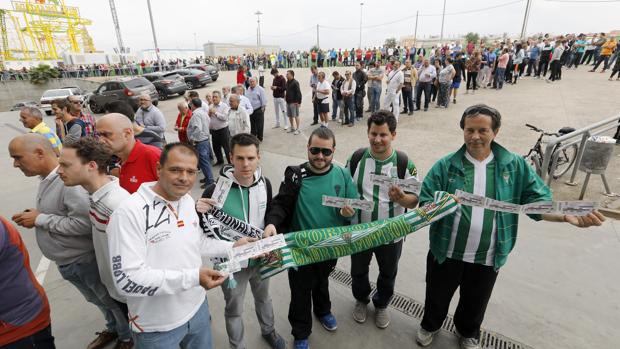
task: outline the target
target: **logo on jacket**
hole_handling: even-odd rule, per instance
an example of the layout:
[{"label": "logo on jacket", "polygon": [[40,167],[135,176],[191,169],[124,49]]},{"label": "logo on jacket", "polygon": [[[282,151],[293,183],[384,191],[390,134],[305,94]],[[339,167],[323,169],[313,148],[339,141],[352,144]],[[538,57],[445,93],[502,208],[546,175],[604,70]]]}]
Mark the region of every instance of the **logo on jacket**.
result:
[{"label": "logo on jacket", "polygon": [[128,180],[132,183],[137,183],[138,181],[138,179],[134,176],[133,176]]}]

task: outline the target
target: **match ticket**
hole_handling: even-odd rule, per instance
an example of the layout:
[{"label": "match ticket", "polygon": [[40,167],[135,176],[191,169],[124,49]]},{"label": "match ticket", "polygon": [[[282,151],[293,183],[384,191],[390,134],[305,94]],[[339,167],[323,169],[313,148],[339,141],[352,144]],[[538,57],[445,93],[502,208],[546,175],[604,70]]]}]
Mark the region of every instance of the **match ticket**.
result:
[{"label": "match ticket", "polygon": [[325,206],[341,208],[345,206],[349,206],[353,208],[371,212],[373,209],[374,203],[371,201],[356,199],[350,199],[346,198],[323,195],[322,198],[322,205]]},{"label": "match ticket", "polygon": [[455,195],[459,198],[460,204],[468,206],[480,207],[484,207],[487,198],[483,196],[478,195],[462,191],[457,189],[455,193]]},{"label": "match ticket", "polygon": [[522,213],[527,214],[547,214],[551,213],[556,212],[557,209],[555,203],[550,201],[544,202],[538,202],[527,204],[522,206]]},{"label": "match ticket", "polygon": [[559,201],[557,203],[558,207],[558,211],[563,214],[579,216],[587,215],[588,214],[597,208],[597,204],[595,202],[577,201]]},{"label": "match ticket", "polygon": [[519,214],[521,211],[521,205],[500,201],[488,198],[487,197],[483,208],[495,211],[512,213]]},{"label": "match ticket", "polygon": [[218,179],[211,198],[216,201],[216,206],[220,208],[223,207],[233,182],[232,180],[224,176],[220,176]]},{"label": "match ticket", "polygon": [[370,178],[371,183],[384,187],[388,187],[393,185],[398,187],[407,192],[414,193],[419,193],[421,189],[422,183],[415,178],[401,179],[384,175],[379,175],[371,173]]},{"label": "match ticket", "polygon": [[284,235],[278,234],[273,236],[233,248],[228,257],[228,261],[217,265],[217,270],[227,274],[236,272],[241,270],[241,266],[244,261],[281,248],[286,246]]}]

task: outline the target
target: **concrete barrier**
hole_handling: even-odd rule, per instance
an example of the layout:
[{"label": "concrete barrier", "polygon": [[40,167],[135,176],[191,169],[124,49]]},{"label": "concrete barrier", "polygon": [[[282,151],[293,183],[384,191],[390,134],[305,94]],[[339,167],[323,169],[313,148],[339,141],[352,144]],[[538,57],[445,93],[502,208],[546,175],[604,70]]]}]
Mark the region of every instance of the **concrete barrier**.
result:
[{"label": "concrete barrier", "polygon": [[101,83],[83,79],[71,78],[65,79],[53,79],[42,85],[37,85],[33,84],[28,81],[0,81],[0,111],[8,111],[15,103],[23,101],[33,101],[38,102],[44,92],[49,89],[53,89],[71,86],[76,86],[86,91],[91,91],[97,88]]}]

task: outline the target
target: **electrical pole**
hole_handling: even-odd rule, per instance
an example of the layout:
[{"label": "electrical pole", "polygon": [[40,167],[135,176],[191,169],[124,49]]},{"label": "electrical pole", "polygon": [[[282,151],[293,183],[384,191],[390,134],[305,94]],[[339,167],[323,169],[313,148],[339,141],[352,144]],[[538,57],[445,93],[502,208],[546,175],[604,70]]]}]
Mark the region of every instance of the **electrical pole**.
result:
[{"label": "electrical pole", "polygon": [[260,51],[261,43],[260,23],[260,17],[263,13],[259,11],[257,11],[254,13],[257,17],[257,46],[259,51]]},{"label": "electrical pole", "polygon": [[319,24],[317,24],[317,40],[316,42],[317,48],[320,48],[319,35]]},{"label": "electrical pole", "polygon": [[149,13],[151,26],[152,32],[155,48],[156,55],[158,63],[160,63],[159,49],[157,41],[155,29],[152,12],[150,1],[151,0],[147,0],[147,4]]},{"label": "electrical pole", "polygon": [[361,48],[362,34],[362,12],[364,3],[362,1],[360,4],[360,21],[359,38],[359,46],[357,47]]},{"label": "electrical pole", "polygon": [[444,28],[445,14],[446,0],[444,0],[443,3],[442,21],[441,28],[440,41],[440,45],[444,44],[443,43]]},{"label": "electrical pole", "polygon": [[419,11],[416,11],[416,17],[414,33],[414,41],[413,46],[416,47],[417,43],[417,37],[418,19]]},{"label": "electrical pole", "polygon": [[523,25],[522,23],[521,39],[524,40],[526,35],[527,25],[528,19],[529,21],[529,17],[531,6],[531,0],[527,0],[527,2],[524,16]]}]

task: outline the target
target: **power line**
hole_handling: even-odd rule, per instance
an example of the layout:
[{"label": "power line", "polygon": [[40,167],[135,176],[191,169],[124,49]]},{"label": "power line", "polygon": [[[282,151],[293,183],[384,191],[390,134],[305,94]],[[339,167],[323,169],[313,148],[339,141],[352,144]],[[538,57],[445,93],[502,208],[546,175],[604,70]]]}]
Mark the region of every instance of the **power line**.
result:
[{"label": "power line", "polygon": [[[482,12],[494,9],[504,7],[523,2],[524,0],[516,0],[500,4],[471,10],[467,10],[449,13],[445,13],[445,16],[449,16],[467,14],[473,13]],[[415,18],[417,14],[413,14],[393,21],[372,25],[368,25],[363,27],[364,29],[368,29],[380,27],[389,25],[409,20]],[[359,27],[340,27],[326,26],[322,25],[320,26],[327,29],[338,30],[359,30]],[[443,16],[443,13],[438,13],[434,14],[419,14],[420,17],[428,17]]]}]

